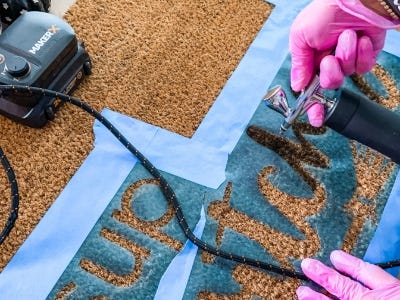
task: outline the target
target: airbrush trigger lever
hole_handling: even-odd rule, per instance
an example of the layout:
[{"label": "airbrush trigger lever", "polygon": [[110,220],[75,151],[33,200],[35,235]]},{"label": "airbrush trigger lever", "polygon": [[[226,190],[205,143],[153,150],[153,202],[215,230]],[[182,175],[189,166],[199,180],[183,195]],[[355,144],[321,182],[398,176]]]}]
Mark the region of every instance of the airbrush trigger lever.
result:
[{"label": "airbrush trigger lever", "polygon": [[288,101],[285,93],[281,86],[276,86],[269,90],[262,100],[268,107],[282,114],[285,118],[280,127],[280,133],[283,134],[295,121],[298,117],[306,112],[310,106],[317,102],[325,105],[326,115],[329,115],[329,110],[334,106],[335,100],[323,95],[323,91],[320,85],[319,77],[316,75],[310,84],[299,96],[292,107],[289,107]]}]

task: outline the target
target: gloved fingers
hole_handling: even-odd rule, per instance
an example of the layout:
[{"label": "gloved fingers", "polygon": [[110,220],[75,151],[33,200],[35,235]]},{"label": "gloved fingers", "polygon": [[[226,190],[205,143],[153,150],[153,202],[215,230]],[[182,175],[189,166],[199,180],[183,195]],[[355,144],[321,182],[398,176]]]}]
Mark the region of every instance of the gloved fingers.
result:
[{"label": "gloved fingers", "polygon": [[335,52],[335,56],[340,63],[344,75],[347,76],[354,73],[356,69],[358,41],[357,34],[354,30],[348,29],[342,32],[339,36],[338,41]]},{"label": "gloved fingers", "polygon": [[[334,48],[323,51],[316,51],[315,54],[315,58],[314,62],[315,66],[320,66],[321,63],[323,59],[327,56],[331,55],[333,52]],[[319,70],[318,68],[317,70]]]},{"label": "gloved fingers", "polygon": [[313,10],[314,3],[312,3],[303,10],[297,16],[290,28],[289,41],[289,47],[291,55],[291,86],[294,91],[299,92],[306,87],[315,73],[315,48],[311,45],[310,45],[308,36],[310,35],[310,28],[306,25],[304,21]]},{"label": "gloved fingers", "polygon": [[292,30],[290,40],[291,61],[292,66],[291,69],[291,86],[294,91],[298,92],[305,88],[311,79],[315,72],[314,65],[314,50],[309,47],[293,36],[294,34]]},{"label": "gloved fingers", "polygon": [[353,30],[348,29],[342,32],[342,33],[339,37],[338,42],[335,53],[335,57],[337,58],[340,63],[344,75],[346,76],[350,75],[354,73],[360,74],[364,74],[371,70],[374,65],[376,61],[376,54],[371,39],[367,36],[363,36],[360,38],[358,38],[357,33]]},{"label": "gloved fingers", "polygon": [[378,55],[380,51],[381,52],[384,47],[386,36],[387,30],[375,27],[370,27],[362,29],[358,32],[359,36],[365,36],[369,37],[373,46],[374,52],[375,50],[375,55]]},{"label": "gloved fingers", "polygon": [[330,89],[334,89],[339,88],[343,84],[345,75],[344,74],[341,65],[339,61],[336,57],[332,55],[328,55],[323,58],[320,64],[320,84],[322,88]]},{"label": "gloved fingers", "polygon": [[399,283],[394,285],[388,286],[378,289],[372,290],[369,292],[365,294],[365,299],[372,299],[393,300],[397,300],[399,299],[400,291],[400,287]]},{"label": "gloved fingers", "polygon": [[315,103],[307,110],[307,113],[309,121],[310,124],[315,127],[320,127],[323,125],[325,116],[325,112],[324,105],[321,103],[317,103],[319,102]]},{"label": "gloved fingers", "polygon": [[394,284],[400,284],[399,280],[394,277],[379,267],[375,265],[366,262],[360,259],[346,253],[340,250],[336,250],[331,253],[330,259],[336,269],[345,274],[346,274],[359,281],[371,289],[375,289],[380,288]]},{"label": "gloved fingers", "polygon": [[359,38],[355,30],[347,29],[340,34],[335,52],[335,56],[337,59],[342,69],[344,76],[350,75],[354,73],[360,74],[364,74],[371,70],[376,62],[377,53],[379,53],[382,49],[375,50],[374,45],[370,37],[366,35]]},{"label": "gloved fingers", "polygon": [[357,59],[355,73],[356,73],[360,75],[364,74],[371,70],[374,65],[376,62],[377,55],[375,53],[372,42],[369,37],[365,36],[364,36],[359,39],[358,44],[357,55]]},{"label": "gloved fingers", "polygon": [[334,295],[343,300],[357,299],[361,299],[365,293],[370,290],[363,286],[359,283],[339,273],[335,270],[328,267],[319,261],[314,259],[306,258],[301,262],[301,267],[305,275],[324,288],[330,293]]},{"label": "gloved fingers", "polygon": [[311,288],[305,286],[301,286],[297,288],[296,293],[298,300],[331,300],[328,297],[311,289]]}]

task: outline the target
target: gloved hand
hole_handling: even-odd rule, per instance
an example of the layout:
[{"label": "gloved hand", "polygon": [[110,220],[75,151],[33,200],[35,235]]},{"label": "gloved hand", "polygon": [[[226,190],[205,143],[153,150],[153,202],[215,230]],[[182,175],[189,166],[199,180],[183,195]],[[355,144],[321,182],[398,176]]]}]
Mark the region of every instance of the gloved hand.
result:
[{"label": "gloved hand", "polygon": [[[299,13],[292,25],[289,39],[290,49],[292,55],[291,86],[294,91],[300,91],[306,87],[315,74],[319,72],[321,88],[334,89],[342,85],[345,76],[355,73],[363,74],[369,71],[375,63],[378,53],[383,49],[386,33],[386,29],[398,27],[399,23],[394,22],[379,15],[367,8],[358,0],[315,0]],[[322,104],[314,104],[308,111],[308,116],[311,124],[317,127],[321,126],[324,120],[324,110]]]},{"label": "gloved hand", "polygon": [[[311,259],[304,259],[301,264],[303,272],[312,280],[340,299],[360,299],[369,300],[376,299],[389,300],[400,299],[400,281],[382,269],[375,265],[370,264],[359,259],[340,250],[336,250],[331,253],[330,259],[334,267],[340,272],[328,267],[317,260]],[[328,300],[329,298],[322,294],[318,293],[307,287],[301,285],[296,292],[299,300]],[[351,277],[342,275],[343,273]]]}]

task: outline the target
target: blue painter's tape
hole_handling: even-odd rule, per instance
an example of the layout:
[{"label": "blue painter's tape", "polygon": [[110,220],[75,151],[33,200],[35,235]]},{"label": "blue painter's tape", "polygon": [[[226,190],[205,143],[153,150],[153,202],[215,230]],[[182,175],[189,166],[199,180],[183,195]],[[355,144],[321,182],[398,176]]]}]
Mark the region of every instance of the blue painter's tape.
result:
[{"label": "blue painter's tape", "polygon": [[[229,154],[225,151],[208,145],[200,141],[193,140],[143,122],[106,109],[101,113],[114,124],[128,140],[154,164],[158,169],[211,188],[217,188],[225,181],[225,168]],[[118,152],[125,152],[131,155],[125,147],[117,141],[109,131],[96,121],[95,126],[98,132],[101,136],[97,142],[101,147],[109,149],[114,149]],[[147,141],[144,145],[142,141]]]},{"label": "blue painter's tape", "polygon": [[215,103],[209,111],[193,136],[193,140],[201,141],[208,145],[231,152],[242,134],[248,122],[251,118],[276,75],[288,53],[288,36],[291,22],[288,20],[293,20],[298,13],[309,1],[270,1],[276,5],[271,14],[228,81],[217,98]]},{"label": "blue painter's tape", "polygon": [[400,57],[400,31],[394,30],[389,30],[387,33],[384,49],[386,52],[393,54],[399,57]]},{"label": "blue painter's tape", "polygon": [[[379,225],[371,242],[365,254],[364,259],[370,262],[376,263],[381,262],[387,262],[385,261],[400,259],[400,214],[399,216],[400,208],[400,172],[397,177],[391,193],[383,212],[381,218]],[[398,276],[400,268],[394,268],[387,271],[389,271],[393,276]]]},{"label": "blue painter's tape", "polygon": [[[197,253],[198,247],[190,241],[187,241],[182,249],[179,253],[172,261],[163,275],[160,281],[154,300],[161,300],[165,299],[172,300],[178,300],[182,299],[192,268]],[[203,205],[200,214],[200,219],[197,224],[193,233],[200,240],[204,229],[206,220],[204,208]]]},{"label": "blue painter's tape", "polygon": [[122,183],[128,175],[137,161],[132,155],[113,155],[113,160],[107,159],[111,153],[106,149],[94,149],[86,159],[83,165],[72,178],[55,202],[50,208],[31,234],[16,253],[13,258],[0,274],[0,299],[16,299],[20,300],[27,299],[45,299],[99,218]]}]

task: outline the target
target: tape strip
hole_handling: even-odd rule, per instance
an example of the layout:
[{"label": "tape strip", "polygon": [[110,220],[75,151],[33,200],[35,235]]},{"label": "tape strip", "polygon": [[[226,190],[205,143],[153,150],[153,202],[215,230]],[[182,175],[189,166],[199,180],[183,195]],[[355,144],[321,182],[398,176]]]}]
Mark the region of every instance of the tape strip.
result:
[{"label": "tape strip", "polygon": [[[174,300],[178,300],[183,298],[184,293],[192,268],[197,253],[198,247],[188,240],[179,254],[174,258],[161,278],[154,300],[161,300],[165,299]],[[193,232],[196,237],[200,239],[204,230],[206,219],[203,205],[202,207],[199,220]]]}]

